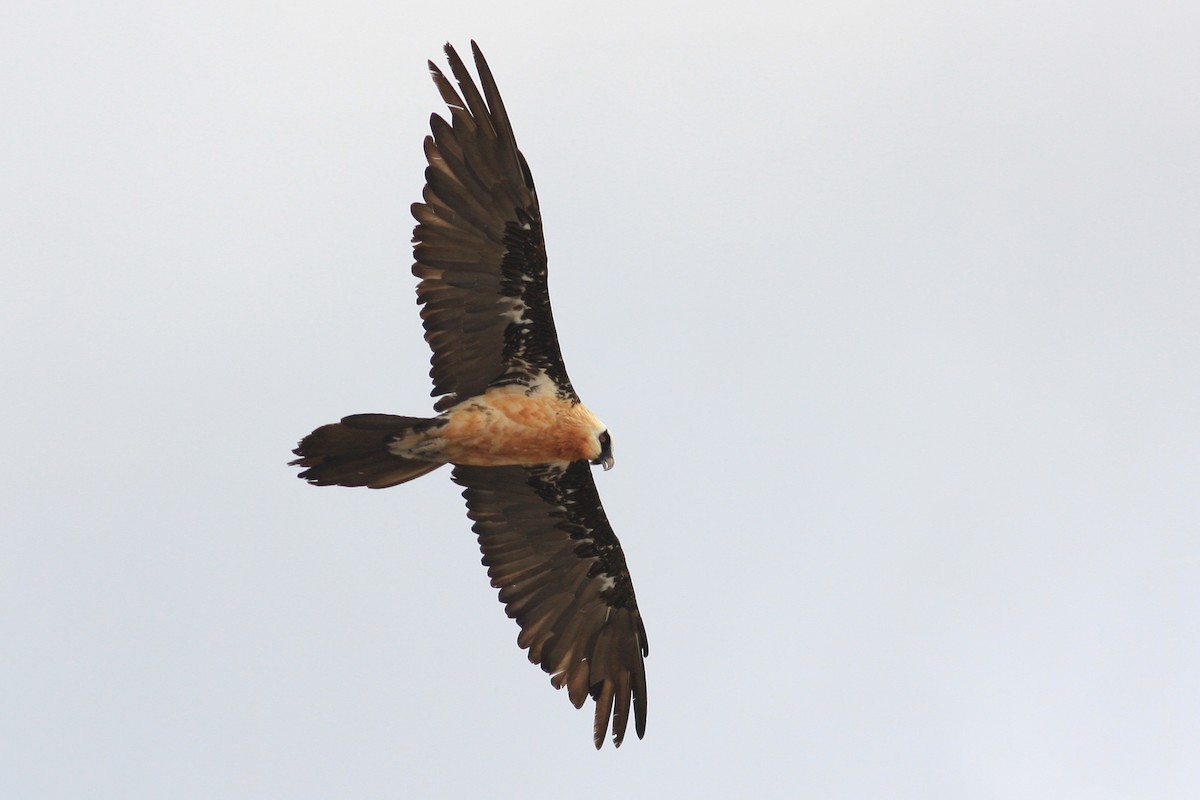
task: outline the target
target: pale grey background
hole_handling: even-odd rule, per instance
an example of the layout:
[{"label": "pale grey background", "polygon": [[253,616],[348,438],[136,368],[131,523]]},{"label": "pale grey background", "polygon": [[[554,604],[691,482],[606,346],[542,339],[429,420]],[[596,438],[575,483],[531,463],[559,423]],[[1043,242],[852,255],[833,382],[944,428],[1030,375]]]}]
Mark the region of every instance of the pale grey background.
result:
[{"label": "pale grey background", "polygon": [[[10,3],[0,30],[3,441],[0,576],[0,794],[16,798],[353,798],[450,797],[1191,798],[1200,795],[1200,425],[1200,12],[1193,3],[845,3],[772,4],[239,3]],[[540,187],[562,343],[576,387],[614,430],[619,465],[597,481],[632,567],[651,640],[649,736],[594,753],[589,720],[526,661],[486,579],[458,494],[445,471],[387,492],[309,488],[284,463],[300,434],[349,412],[428,409],[427,360],[409,273],[410,203],[419,197],[427,116],[440,106],[424,61],[474,36],[484,44]]]}]

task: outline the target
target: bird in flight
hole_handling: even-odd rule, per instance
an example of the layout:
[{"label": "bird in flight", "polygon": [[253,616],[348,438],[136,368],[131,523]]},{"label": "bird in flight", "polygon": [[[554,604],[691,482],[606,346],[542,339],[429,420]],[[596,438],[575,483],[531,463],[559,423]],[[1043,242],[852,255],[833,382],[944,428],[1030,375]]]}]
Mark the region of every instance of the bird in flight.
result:
[{"label": "bird in flight", "polygon": [[579,709],[590,694],[595,703],[593,742],[600,749],[611,721],[615,746],[622,744],[632,709],[637,737],[644,736],[647,704],[644,658],[648,653],[647,638],[622,550],[601,504],[590,466],[613,467],[613,440],[605,425],[581,402],[568,377],[559,348],[548,294],[547,263],[539,206],[530,170],[518,147],[494,78],[477,44],[471,43],[479,84],[449,43],[444,50],[459,90],[432,61],[430,75],[449,110],[449,121],[434,113],[424,149],[428,164],[422,202],[412,204],[417,298],[431,357],[435,417],[411,417],[377,413],[357,414],[318,428],[301,440],[291,464],[305,469],[298,476],[314,485],[391,487],[451,464],[453,480],[461,486],[489,575],[507,612],[521,627],[517,642]]}]

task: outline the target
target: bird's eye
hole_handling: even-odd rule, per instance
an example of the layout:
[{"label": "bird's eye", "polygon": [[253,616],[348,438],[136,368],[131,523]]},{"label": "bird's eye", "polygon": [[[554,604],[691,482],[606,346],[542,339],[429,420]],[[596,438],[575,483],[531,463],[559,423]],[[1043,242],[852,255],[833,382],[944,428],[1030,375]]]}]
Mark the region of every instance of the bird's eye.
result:
[{"label": "bird's eye", "polygon": [[598,440],[602,445],[608,444],[610,441],[610,436],[608,432],[604,431],[599,435]]}]

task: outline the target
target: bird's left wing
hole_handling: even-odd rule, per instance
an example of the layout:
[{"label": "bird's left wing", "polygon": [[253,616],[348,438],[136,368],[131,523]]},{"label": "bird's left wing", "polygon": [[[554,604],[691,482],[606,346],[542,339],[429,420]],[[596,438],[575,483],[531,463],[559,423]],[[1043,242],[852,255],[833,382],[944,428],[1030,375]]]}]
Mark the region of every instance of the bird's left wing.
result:
[{"label": "bird's left wing", "polygon": [[614,744],[622,744],[632,706],[638,738],[644,735],[646,720],[646,682],[643,657],[648,654],[647,638],[621,547],[603,511],[588,463],[580,461],[565,465],[491,467],[455,466],[453,477],[461,486],[491,580],[509,614],[521,627],[518,644],[529,651],[529,659],[548,673],[555,688],[566,686],[572,703],[579,709],[589,695],[595,700],[594,743],[599,749],[612,719]]}]

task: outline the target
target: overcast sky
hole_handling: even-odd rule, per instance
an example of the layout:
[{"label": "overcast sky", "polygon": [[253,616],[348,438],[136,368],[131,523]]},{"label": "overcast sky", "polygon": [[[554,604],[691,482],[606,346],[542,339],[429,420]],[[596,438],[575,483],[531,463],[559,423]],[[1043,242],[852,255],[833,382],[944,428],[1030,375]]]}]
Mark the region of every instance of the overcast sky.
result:
[{"label": "overcast sky", "polygon": [[[0,470],[0,781],[11,798],[783,797],[848,798],[1196,798],[1200,789],[1200,12],[1194,3],[949,3],[837,2],[709,7],[688,3],[209,2],[15,3],[0,29],[0,416],[5,422]],[[412,290],[409,205],[420,197],[427,116],[441,107],[424,62],[475,37],[487,53],[540,190],[562,348],[576,389],[614,432],[618,468],[596,478],[631,567],[650,640],[648,736],[594,752],[589,720],[526,661],[487,577],[449,470],[385,491],[310,487],[285,465],[299,436],[353,412],[427,413],[428,359]]]}]

